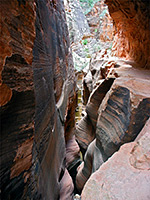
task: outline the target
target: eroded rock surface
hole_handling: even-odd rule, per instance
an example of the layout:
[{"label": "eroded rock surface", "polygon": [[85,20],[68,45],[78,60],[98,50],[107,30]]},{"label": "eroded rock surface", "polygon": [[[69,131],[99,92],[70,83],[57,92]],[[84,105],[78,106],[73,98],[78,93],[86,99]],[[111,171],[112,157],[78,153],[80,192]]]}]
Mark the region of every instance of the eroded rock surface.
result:
[{"label": "eroded rock surface", "polygon": [[125,1],[119,0],[107,0],[105,1],[108,6],[109,11],[111,16],[114,21],[115,27],[116,27],[115,34],[114,42],[112,50],[116,56],[121,57],[125,57],[123,58],[134,60],[139,66],[140,67],[146,68],[150,68],[150,1],[145,1],[141,0],[131,1],[123,0]]},{"label": "eroded rock surface", "polygon": [[[139,0],[130,2],[128,1],[110,0],[106,0],[110,14],[114,21],[115,33],[114,45],[112,49],[114,58],[107,56],[106,50],[100,52],[91,60],[89,70],[83,82],[84,89],[83,92],[83,98],[86,105],[86,114],[82,120],[78,124],[76,130],[76,137],[81,149],[83,155],[85,154],[83,163],[79,166],[76,181],[78,190],[81,191],[91,174],[95,171],[110,157],[125,143],[133,141],[140,132],[150,116],[150,94],[148,89],[150,86],[150,81],[149,60],[150,56],[149,52],[150,44],[149,39],[150,31],[149,24],[150,20],[149,11],[149,1],[143,1]],[[123,58],[122,60],[115,57],[115,56]],[[142,69],[140,68],[147,68],[148,70]]]},{"label": "eroded rock surface", "polygon": [[1,35],[0,39],[1,41],[0,50],[1,54],[0,77],[1,82],[0,85],[0,122],[1,120],[0,129],[1,127],[0,133],[1,137],[0,144],[0,170],[1,174],[0,177],[1,199],[21,199],[28,186],[27,182],[28,182],[31,171],[32,161],[32,153],[34,129],[35,101],[33,78],[32,62],[34,41],[35,37],[35,21],[36,15],[34,1],[27,2],[13,1],[3,1],[0,6],[1,18]]},{"label": "eroded rock surface", "polygon": [[76,99],[76,88],[74,71],[70,47],[63,2],[58,0],[57,2],[44,0],[32,1],[26,1],[16,0],[12,1],[5,1],[1,2],[1,19],[2,24],[1,49],[1,57],[2,59],[0,71],[1,75],[0,92],[1,114],[1,141],[0,145],[1,149],[0,156],[1,163],[0,168],[1,173],[0,177],[1,199],[58,199],[73,199],[73,182],[67,170],[71,168],[71,163],[77,164],[79,159],[78,150],[74,152],[67,151],[67,156],[70,160],[66,162],[66,146],[69,151],[69,145],[74,145],[78,148],[74,138],[74,131]]},{"label": "eroded rock surface", "polygon": [[84,35],[89,35],[90,33],[89,24],[88,26],[87,20],[84,14],[80,4],[78,0],[65,0],[64,2],[67,16],[69,32],[70,38],[70,42],[72,43],[76,43],[80,41]]},{"label": "eroded rock surface", "polygon": [[[150,58],[149,49],[149,39],[150,31],[149,24],[150,20],[149,11],[149,1],[143,1],[139,0],[130,2],[128,1],[110,0],[106,0],[110,14],[114,21],[115,31],[115,38],[113,48],[113,53],[114,57],[107,57],[107,52],[100,52],[91,61],[89,69],[83,83],[84,89],[83,93],[86,106],[86,115],[78,124],[76,130],[76,137],[84,156],[84,162],[79,166],[76,181],[78,190],[81,191],[84,185],[93,172],[99,169],[100,166],[105,162],[124,144],[135,140],[135,139],[142,129],[150,116],[150,93],[148,89],[150,86],[149,56]],[[87,192],[87,199],[93,198],[93,196],[88,197],[88,190]],[[98,197],[95,191],[95,198],[101,198],[102,196]],[[109,86],[102,87],[108,82]],[[116,56],[124,58],[119,60]],[[133,192],[131,199],[135,197]],[[123,197],[125,199],[130,199],[130,197]],[[145,199],[141,195],[139,199]],[[146,196],[144,197],[148,199],[150,197]],[[146,70],[140,68],[148,68]],[[121,194],[119,198],[121,199]]]},{"label": "eroded rock surface", "polygon": [[[87,124],[92,127],[95,127],[94,131],[89,133],[90,128],[86,129],[85,120],[80,121],[77,127],[77,138],[79,144],[87,151],[85,155],[85,159],[88,154],[88,161],[86,158],[84,161],[77,175],[77,186],[81,191],[83,184],[81,188],[81,180],[84,173],[84,179],[88,179],[90,175],[93,171],[98,169],[102,163],[108,159],[114,152],[116,152],[121,145],[127,142],[133,141],[140,132],[143,127],[150,116],[150,92],[146,89],[150,87],[150,71],[137,69],[133,67],[125,62],[120,62],[120,64],[118,60],[118,64],[111,68],[106,68],[107,79],[105,81],[99,82],[99,86],[96,87],[95,92],[91,92],[86,108],[87,116],[89,116],[90,120]],[[88,153],[89,149],[87,147],[90,143],[94,138],[94,136],[91,141],[87,141],[87,146],[82,143],[87,140],[91,135],[94,135],[96,139],[95,142],[95,150],[93,150],[93,153]],[[106,82],[112,80],[111,82],[107,82],[110,84],[109,88],[105,87],[104,94],[103,93],[102,85]],[[96,158],[100,158],[98,164],[93,163],[94,156],[96,160]],[[83,127],[82,131],[79,130]],[[88,171],[85,174],[84,171]]]},{"label": "eroded rock surface", "polygon": [[[0,190],[2,199],[68,199],[73,199],[73,181],[80,192],[89,177],[97,170],[106,166],[106,178],[113,173],[118,175],[117,179],[121,182],[121,193],[125,187],[119,178],[124,178],[129,185],[128,196],[120,196],[126,199],[134,199],[130,185],[132,181],[128,182],[129,178],[136,177],[138,184],[142,184],[141,188],[134,193],[141,198],[149,199],[149,131],[143,132],[135,142],[123,145],[119,152],[114,154],[124,143],[133,141],[143,128],[150,115],[150,71],[139,68],[149,68],[150,64],[149,53],[149,38],[150,33],[149,24],[149,1],[136,0],[136,1],[106,0],[111,15],[114,21],[116,29],[113,49],[114,55],[125,58],[126,61],[113,59],[109,60],[104,50],[100,52],[100,59],[93,61],[84,83],[84,102],[86,106],[86,114],[75,130],[75,125],[76,89],[75,78],[64,9],[63,1],[54,1],[40,0],[34,1],[18,0],[1,2],[1,21],[2,34],[0,38],[1,45],[0,49],[1,53],[0,80],[1,130],[1,138],[0,145],[1,149],[0,156],[1,163],[0,168]],[[87,49],[97,42],[89,34],[82,37],[78,47],[85,46],[84,51],[77,50],[82,59],[83,52],[89,64],[91,56]],[[80,160],[78,143],[85,159],[79,167]],[[97,175],[93,185],[93,191],[99,191],[100,185],[96,185]],[[109,197],[102,182],[101,189],[105,197]],[[82,198],[88,199],[90,196],[87,189]],[[115,162],[129,169],[127,174],[125,169],[116,166]],[[112,194],[119,194],[118,187],[114,187]],[[113,179],[107,188],[112,187],[117,178]],[[112,168],[107,167],[109,162],[112,163]],[[124,159],[116,161],[119,156]],[[76,134],[77,142],[75,140],[74,133]],[[92,196],[92,199],[98,197]],[[78,167],[78,174],[76,169]]]},{"label": "eroded rock surface", "polygon": [[81,199],[85,200],[94,199],[92,200],[101,199],[120,199],[124,200],[129,199],[134,200],[135,198],[139,200],[143,199],[148,200],[150,199],[150,120],[148,120],[145,126],[142,131],[141,136],[132,143],[128,143],[123,145],[118,152],[117,152],[92,175],[86,184],[82,192]]}]

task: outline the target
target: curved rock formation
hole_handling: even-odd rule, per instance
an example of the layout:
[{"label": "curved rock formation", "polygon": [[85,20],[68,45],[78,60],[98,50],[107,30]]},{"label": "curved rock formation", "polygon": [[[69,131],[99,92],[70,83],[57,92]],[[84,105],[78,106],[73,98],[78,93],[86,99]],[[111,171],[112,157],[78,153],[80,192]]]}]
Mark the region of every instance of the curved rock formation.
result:
[{"label": "curved rock formation", "polygon": [[96,143],[96,139],[90,143],[85,154],[84,158],[84,162],[82,162],[80,166],[77,169],[78,172],[76,178],[76,184],[78,191],[78,192],[82,192],[81,191],[84,186],[84,185],[91,175],[94,172],[104,163],[104,159],[101,150],[97,147]]},{"label": "curved rock formation", "polygon": [[[72,153],[67,151],[66,155],[66,149],[71,143],[78,147],[73,136],[74,123],[75,123],[74,117],[76,102],[76,84],[71,52],[68,38],[68,34],[63,3],[62,1],[56,1],[39,0],[35,1],[17,0],[11,1],[10,0],[1,2],[1,11],[2,37],[0,37],[1,43],[1,55],[2,61],[0,70],[1,76],[0,90],[1,116],[1,135],[0,148],[1,146],[0,158],[1,162],[0,167],[0,186],[2,199],[59,199],[73,199],[73,185],[72,180],[66,168],[70,166],[72,162],[76,163],[80,162],[78,150]],[[70,161],[66,163],[66,156],[72,160]]]},{"label": "curved rock formation", "polygon": [[[108,91],[106,86],[105,88],[104,97],[103,95],[102,102],[100,97],[103,91],[100,83],[99,90],[95,90],[96,92],[92,92],[89,98],[88,104],[86,109],[91,121],[91,126],[95,128],[95,149],[92,154],[91,151],[88,153],[89,149],[86,147],[87,151],[85,155],[89,154],[91,158],[87,160],[85,159],[77,175],[77,187],[81,190],[84,185],[83,183],[81,188],[82,173],[84,176],[85,183],[93,171],[97,170],[103,162],[107,160],[112,154],[118,150],[121,145],[128,142],[133,141],[140,132],[143,127],[150,116],[150,92],[146,89],[150,87],[150,79],[149,81],[150,74],[150,70],[141,70],[133,68],[133,67],[125,62],[119,63],[111,69],[106,69],[107,73],[107,79],[112,81],[109,87]],[[86,129],[82,130],[82,135],[78,130],[79,128],[77,127],[77,133],[80,135],[76,137],[80,146],[84,140],[90,136],[86,136],[86,134],[89,134]],[[97,100],[98,103],[94,102],[90,110],[89,108],[90,103],[92,98]],[[97,160],[98,158],[99,162],[93,164],[93,159]],[[87,144],[87,146],[90,144],[90,140]],[[86,176],[84,172],[84,171],[86,171]],[[82,123],[82,121],[78,124]],[[86,128],[85,126],[82,128]]]},{"label": "curved rock formation", "polygon": [[[110,13],[114,21],[114,24],[116,28],[113,50],[114,55],[119,57],[126,58],[123,60],[113,57],[108,59],[100,53],[101,57],[96,56],[94,61],[92,60],[90,67],[90,72],[93,78],[89,77],[89,83],[86,79],[84,82],[85,91],[87,91],[87,94],[84,93],[84,98],[87,102],[86,109],[87,115],[91,121],[88,123],[88,130],[85,129],[87,126],[81,126],[82,121],[78,123],[77,130],[77,139],[80,146],[83,146],[83,141],[90,136],[95,134],[95,141],[93,136],[91,141],[87,141],[86,148],[84,144],[85,151],[87,149],[84,160],[79,169],[76,182],[79,190],[81,191],[85,183],[94,171],[96,171],[101,165],[104,162],[111,156],[125,143],[133,141],[141,131],[150,116],[150,93],[148,89],[150,86],[150,74],[149,67],[150,65],[149,60],[150,56],[149,52],[150,44],[149,40],[150,32],[149,24],[150,20],[149,9],[149,1],[144,1],[140,0],[129,2],[131,1],[111,0],[106,0]],[[106,87],[102,99],[100,96],[103,91],[101,87],[104,80],[106,81],[112,78],[114,81],[107,90]],[[89,133],[90,128],[90,127],[94,128],[94,134]],[[91,145],[95,146],[93,151],[90,150]],[[100,161],[96,163],[93,162],[94,159]],[[93,88],[94,91],[90,92],[89,88]],[[78,131],[80,127],[83,127],[82,131]],[[94,141],[90,144],[90,143],[93,139]],[[140,68],[148,68],[146,69],[142,69]],[[89,197],[85,195],[88,199]]]},{"label": "curved rock formation", "polygon": [[116,28],[115,33],[114,43],[112,49],[115,55],[119,57],[123,57],[130,60],[134,60],[139,66],[139,67],[148,68],[150,69],[150,1],[138,0],[129,1],[127,0],[105,0],[105,1],[108,6],[110,14],[114,22]]},{"label": "curved rock formation", "polygon": [[105,199],[113,199],[111,200],[120,199],[125,200],[127,199],[134,200],[135,198],[141,200],[141,199],[148,200],[150,199],[150,148],[149,150],[150,142],[150,120],[148,120],[147,123],[140,134],[141,136],[134,142],[123,145],[118,152],[117,152],[105,163],[92,175],[86,184],[82,192],[81,199],[86,200],[94,199],[92,200],[100,199],[104,200]]}]

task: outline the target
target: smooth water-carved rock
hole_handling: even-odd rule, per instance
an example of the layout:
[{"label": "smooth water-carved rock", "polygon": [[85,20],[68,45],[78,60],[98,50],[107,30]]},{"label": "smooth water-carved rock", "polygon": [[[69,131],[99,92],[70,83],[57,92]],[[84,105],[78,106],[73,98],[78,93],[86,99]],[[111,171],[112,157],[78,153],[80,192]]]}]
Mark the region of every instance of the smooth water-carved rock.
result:
[{"label": "smooth water-carved rock", "polygon": [[[71,52],[69,48],[68,33],[65,21],[65,15],[63,6],[63,2],[54,3],[54,5],[49,2],[48,6],[45,2],[38,1],[37,6],[37,11],[36,26],[37,36],[35,43],[33,65],[36,93],[36,98],[37,102],[35,124],[35,142],[33,148],[33,169],[32,167],[33,174],[31,178],[34,198],[57,199],[59,196],[59,192],[61,185],[61,180],[65,172],[66,164],[66,155],[65,148],[70,136],[64,133],[73,134],[67,128],[71,122],[67,122],[69,113],[72,112],[71,106],[74,106],[74,100],[76,97],[76,87]],[[40,25],[42,22],[42,28]],[[71,127],[73,129],[73,123]]]},{"label": "smooth water-carved rock", "polygon": [[[125,62],[118,62],[114,67],[106,69],[107,73],[107,79],[112,81],[109,87],[109,90],[107,91],[105,86],[105,94],[102,99],[98,96],[96,99],[96,94],[103,94],[103,91],[101,85],[97,87],[99,87],[99,91],[95,90],[97,92],[91,94],[89,98],[89,102],[87,105],[87,113],[90,118],[92,127],[95,126],[95,149],[94,153],[90,157],[97,160],[100,156],[104,163],[112,154],[118,150],[121,145],[128,142],[133,141],[140,132],[143,127],[150,116],[150,92],[146,89],[150,87],[150,79],[149,81],[150,74],[150,70],[142,70],[134,68],[130,65]],[[99,163],[99,166],[89,159],[84,161],[84,166],[83,163],[81,169],[77,175],[77,186],[81,191],[84,184],[80,185],[80,180],[85,171],[87,171],[84,180],[87,180],[94,170],[98,169],[102,162]],[[97,100],[99,104],[93,103],[93,107],[89,110],[90,102],[92,98]],[[78,135],[76,139],[80,139],[79,144],[83,141]],[[89,133],[85,129],[81,132]],[[89,151],[87,147],[87,151],[85,155],[87,155]],[[97,115],[95,109],[97,105]],[[80,137],[84,138],[83,133]],[[90,162],[91,167],[88,168]],[[94,154],[96,150],[97,154]]]},{"label": "smooth water-carved rock", "polygon": [[86,112],[87,114],[81,120],[76,127],[76,138],[80,146],[82,152],[85,153],[86,150],[88,145],[90,144],[95,137],[96,126],[98,114],[98,110],[101,103],[107,92],[110,88],[113,82],[113,79],[108,79],[110,80],[105,80],[98,86],[93,90],[89,97],[88,102],[86,106]]},{"label": "smooth water-carved rock", "polygon": [[63,177],[60,183],[61,184],[60,195],[60,199],[64,200],[69,199],[67,200],[71,200],[73,199],[73,195],[74,187],[72,181],[72,180],[69,173],[68,172],[66,168],[65,171],[65,172]]},{"label": "smooth water-carved rock", "polygon": [[33,57],[33,48],[35,36],[35,19],[36,15],[35,10],[34,1],[26,2],[26,5],[22,4],[17,1],[3,1],[1,4],[1,35],[0,40],[1,44],[0,51],[1,60],[0,71],[0,119],[1,122],[0,127],[1,128],[0,135],[1,138],[0,143],[0,161],[1,159],[0,170],[1,173],[0,178],[1,199],[21,199],[28,186],[28,183],[31,172],[32,162],[32,153],[34,129],[35,99],[33,81],[32,59]]},{"label": "smooth water-carved rock", "polygon": [[92,92],[90,96],[86,107],[86,111],[91,121],[94,128],[95,130],[96,126],[98,114],[98,111],[99,107],[103,100],[106,94],[109,90],[111,86],[113,83],[114,79],[105,79],[107,80],[103,80]]},{"label": "smooth water-carved rock", "polygon": [[84,185],[94,171],[95,172],[99,167],[99,166],[103,164],[104,163],[104,159],[101,151],[96,145],[96,139],[90,143],[88,147],[84,157],[84,161],[81,164],[77,169],[78,172],[76,178],[76,183],[78,191],[81,192],[81,191],[84,186]]},{"label": "smooth water-carved rock", "polygon": [[81,151],[83,154],[84,155],[87,148],[90,143],[90,141],[91,143],[93,139],[94,141],[95,135],[95,131],[92,125],[90,118],[86,115],[79,121],[78,125],[76,125],[76,139],[80,147]]},{"label": "smooth water-carved rock", "polygon": [[93,199],[93,200],[100,199],[120,199],[124,200],[129,199],[133,200],[136,199],[140,199],[149,200],[150,196],[150,120],[148,120],[144,128],[143,128],[141,137],[134,142],[125,144],[121,147],[119,151],[117,152],[92,175],[86,184],[82,192],[81,198],[86,200]]},{"label": "smooth water-carved rock", "polygon": [[[1,15],[2,29],[1,46],[0,50],[2,59],[0,71],[1,76],[0,89],[1,119],[1,138],[0,145],[1,149],[0,158],[1,162],[0,169],[0,187],[2,199],[57,199],[61,196],[64,199],[73,199],[73,183],[71,178],[67,171],[66,159],[66,148],[70,143],[75,144],[78,149],[77,143],[75,142],[73,129],[75,124],[76,88],[75,77],[70,46],[63,3],[62,1],[54,2],[44,0],[32,1],[10,0],[1,2]],[[80,161],[78,150],[72,154],[67,152],[67,156],[72,158],[70,162]]]}]

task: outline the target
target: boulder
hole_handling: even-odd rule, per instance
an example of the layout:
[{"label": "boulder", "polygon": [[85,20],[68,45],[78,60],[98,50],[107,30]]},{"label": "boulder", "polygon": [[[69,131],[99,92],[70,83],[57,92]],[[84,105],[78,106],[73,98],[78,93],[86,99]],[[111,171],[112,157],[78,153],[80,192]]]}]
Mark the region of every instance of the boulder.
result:
[{"label": "boulder", "polygon": [[128,199],[133,200],[137,199],[138,200],[150,200],[150,120],[148,120],[145,126],[140,134],[141,136],[133,142],[125,144],[111,157],[94,173],[91,176],[84,187],[81,197],[82,200],[91,200],[89,199],[95,200],[99,199],[103,200],[108,199],[114,200],[118,199],[120,200],[124,200]]}]

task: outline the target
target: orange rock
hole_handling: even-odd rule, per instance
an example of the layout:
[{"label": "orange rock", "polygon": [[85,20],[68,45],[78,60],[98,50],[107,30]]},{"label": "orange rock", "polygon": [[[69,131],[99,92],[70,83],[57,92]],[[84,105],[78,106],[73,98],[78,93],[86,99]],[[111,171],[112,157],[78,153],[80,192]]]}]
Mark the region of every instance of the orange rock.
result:
[{"label": "orange rock", "polygon": [[2,84],[1,86],[0,84],[0,106],[3,106],[9,102],[12,96],[12,91],[6,84]]},{"label": "orange rock", "polygon": [[150,70],[150,29],[149,25],[150,21],[150,6],[149,1],[143,1],[139,0],[135,1],[119,0],[107,0],[105,1],[108,6],[109,12],[111,16],[114,21],[115,29],[115,33],[114,42],[112,50],[114,55],[116,56],[134,60],[141,68],[149,68]]}]

